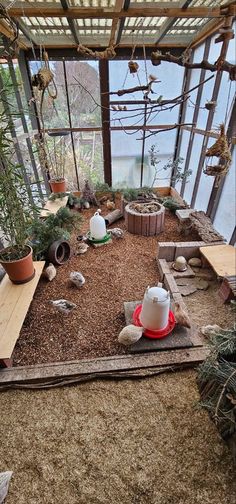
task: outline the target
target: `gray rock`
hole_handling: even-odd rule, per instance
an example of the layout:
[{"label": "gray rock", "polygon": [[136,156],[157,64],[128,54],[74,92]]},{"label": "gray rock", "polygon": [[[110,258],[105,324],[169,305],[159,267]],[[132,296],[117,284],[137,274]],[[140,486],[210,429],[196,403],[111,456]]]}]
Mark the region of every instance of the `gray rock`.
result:
[{"label": "gray rock", "polygon": [[197,291],[197,289],[192,283],[187,285],[181,286],[180,285],[179,290],[182,296],[187,296]]},{"label": "gray rock", "polygon": [[202,266],[202,262],[200,258],[194,257],[192,258],[190,258],[188,262],[189,265],[195,267],[200,268]]}]

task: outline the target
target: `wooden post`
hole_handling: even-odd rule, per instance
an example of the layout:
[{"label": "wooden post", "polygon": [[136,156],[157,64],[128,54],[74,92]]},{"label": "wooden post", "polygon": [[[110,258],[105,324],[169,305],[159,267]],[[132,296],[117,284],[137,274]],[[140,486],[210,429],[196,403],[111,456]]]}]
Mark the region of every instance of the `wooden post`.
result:
[{"label": "wooden post", "polygon": [[111,157],[111,147],[110,124],[109,94],[109,62],[104,59],[99,61],[100,85],[101,98],[101,102],[102,110],[101,108],[102,122],[103,151],[104,165],[104,178],[105,182],[110,186],[112,185]]}]

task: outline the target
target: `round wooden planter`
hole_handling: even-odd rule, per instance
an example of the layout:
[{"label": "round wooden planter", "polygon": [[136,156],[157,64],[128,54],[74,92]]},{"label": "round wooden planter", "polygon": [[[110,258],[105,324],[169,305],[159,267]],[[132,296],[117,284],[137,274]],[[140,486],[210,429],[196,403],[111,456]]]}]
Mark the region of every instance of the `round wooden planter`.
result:
[{"label": "round wooden planter", "polygon": [[127,229],[130,233],[135,234],[146,236],[152,236],[157,235],[163,231],[164,227],[165,209],[163,205],[157,204],[155,201],[154,203],[158,205],[159,209],[156,213],[147,213],[142,214],[134,211],[130,206],[133,202],[126,205],[125,210],[125,220]]}]

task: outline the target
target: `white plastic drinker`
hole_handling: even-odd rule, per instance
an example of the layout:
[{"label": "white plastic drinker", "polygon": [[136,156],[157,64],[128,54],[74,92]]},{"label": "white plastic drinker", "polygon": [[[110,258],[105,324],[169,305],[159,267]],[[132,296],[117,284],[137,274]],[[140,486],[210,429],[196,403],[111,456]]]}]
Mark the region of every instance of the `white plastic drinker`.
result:
[{"label": "white plastic drinker", "polygon": [[164,329],[168,325],[170,305],[170,293],[162,288],[162,284],[158,284],[158,286],[147,288],[145,292],[143,301],[142,308],[140,315],[140,321],[142,325],[145,329],[153,330],[155,331]]},{"label": "white plastic drinker", "polygon": [[106,226],[104,218],[98,213],[100,212],[95,212],[94,216],[90,219],[90,232],[91,238],[92,238],[96,240],[102,240],[106,235],[107,234],[106,230]]}]

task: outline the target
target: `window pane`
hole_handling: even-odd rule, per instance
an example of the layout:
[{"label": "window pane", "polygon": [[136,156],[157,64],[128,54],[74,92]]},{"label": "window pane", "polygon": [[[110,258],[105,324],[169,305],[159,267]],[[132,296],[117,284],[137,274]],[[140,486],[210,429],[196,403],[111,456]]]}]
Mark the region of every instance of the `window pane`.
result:
[{"label": "window pane", "polygon": [[101,126],[100,90],[99,70],[98,61],[82,62],[80,61],[66,61],[66,70],[69,96],[72,127],[94,127]]}]

